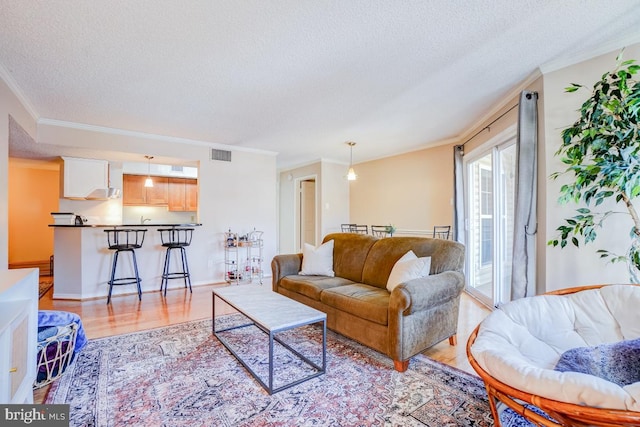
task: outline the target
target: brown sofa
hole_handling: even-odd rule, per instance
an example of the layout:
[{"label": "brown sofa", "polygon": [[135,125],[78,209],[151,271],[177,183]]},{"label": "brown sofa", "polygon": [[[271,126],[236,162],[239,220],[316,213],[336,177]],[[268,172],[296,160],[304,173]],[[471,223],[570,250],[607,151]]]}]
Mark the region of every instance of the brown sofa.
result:
[{"label": "brown sofa", "polygon": [[[323,243],[334,239],[333,264],[335,277],[298,275],[302,264],[302,254],[276,255],[271,263],[273,275],[273,291],[325,312],[327,316],[327,327],[387,355],[394,360],[395,369],[402,372],[407,369],[411,357],[447,338],[455,346],[460,295],[464,286],[464,277],[462,271],[464,263],[464,245],[448,240],[414,237],[393,237],[380,239],[367,235],[347,233],[335,233],[325,236]],[[430,276],[411,280],[397,286],[391,293],[386,288],[387,280],[395,263],[410,249],[419,257],[431,256]]]}]

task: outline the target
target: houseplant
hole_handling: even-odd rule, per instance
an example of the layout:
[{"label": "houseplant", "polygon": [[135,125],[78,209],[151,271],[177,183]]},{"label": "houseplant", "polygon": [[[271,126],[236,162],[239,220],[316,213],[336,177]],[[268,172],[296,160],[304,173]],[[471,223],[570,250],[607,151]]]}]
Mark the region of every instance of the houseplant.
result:
[{"label": "houseplant", "polygon": [[392,237],[393,235],[396,231],[396,227],[392,224],[390,223],[389,225],[385,226],[385,231]]},{"label": "houseplant", "polygon": [[[640,85],[634,78],[640,69],[635,60],[622,61],[622,51],[616,59],[616,68],[607,72],[595,84],[589,98],[581,105],[579,120],[562,132],[562,145],[555,154],[567,166],[565,170],[551,175],[552,180],[567,174],[573,178],[570,183],[562,185],[558,203],[565,204],[571,202],[584,205],[576,209],[576,215],[566,219],[557,229],[559,236],[548,241],[548,245],[564,247],[570,242],[578,248],[581,240],[586,244],[595,240],[605,221],[614,215],[621,214],[629,215],[632,221],[630,232],[631,245],[627,255],[618,255],[606,250],[597,250],[602,258],[608,258],[611,262],[627,261],[632,281],[640,284],[640,218],[632,202],[640,193],[640,137],[638,127],[640,112]],[[622,212],[610,210],[598,212],[591,209],[602,204],[606,200],[612,200],[625,206]],[[581,84],[572,83],[565,92],[576,92],[587,88]]]}]

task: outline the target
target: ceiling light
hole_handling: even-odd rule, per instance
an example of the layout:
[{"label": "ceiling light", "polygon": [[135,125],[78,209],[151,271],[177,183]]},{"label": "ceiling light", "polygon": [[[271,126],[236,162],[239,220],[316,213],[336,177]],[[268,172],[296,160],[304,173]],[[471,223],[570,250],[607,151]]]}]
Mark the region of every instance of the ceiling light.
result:
[{"label": "ceiling light", "polygon": [[145,156],[146,159],[147,157],[148,163],[148,175],[146,179],[145,180],[144,187],[150,188],[148,187],[153,187],[153,182],[150,176],[150,161],[155,157],[151,156]]},{"label": "ceiling light", "polygon": [[347,179],[350,181],[353,181],[357,179],[357,176],[353,168],[353,160],[352,162],[353,157],[352,153],[353,149],[353,146],[357,144],[353,141],[349,141],[345,143],[350,146],[350,160],[349,167],[347,175]]}]

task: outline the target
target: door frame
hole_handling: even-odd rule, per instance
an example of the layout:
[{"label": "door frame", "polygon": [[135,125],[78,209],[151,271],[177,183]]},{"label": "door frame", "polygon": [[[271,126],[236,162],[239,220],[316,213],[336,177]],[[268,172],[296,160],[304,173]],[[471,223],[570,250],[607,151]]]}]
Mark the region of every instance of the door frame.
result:
[{"label": "door frame", "polygon": [[470,187],[469,165],[490,153],[492,158],[493,196],[493,212],[494,224],[492,237],[494,244],[492,250],[492,295],[490,299],[484,294],[475,290],[469,283],[472,268],[471,251],[467,249],[465,259],[465,290],[483,303],[490,307],[494,307],[504,300],[508,290],[505,283],[501,289],[496,289],[496,276],[498,272],[495,264],[504,243],[499,239],[501,223],[496,226],[495,221],[496,216],[500,215],[499,204],[502,197],[500,191],[502,184],[495,177],[493,173],[499,165],[495,163],[494,154],[512,145],[513,139],[517,145],[517,124],[513,124],[492,138],[472,150],[463,157],[463,170],[465,218],[465,241],[467,245],[471,243],[470,228]]},{"label": "door frame", "polygon": [[314,201],[315,209],[315,218],[314,229],[316,244],[318,240],[318,222],[319,218],[317,210],[318,210],[318,196],[319,192],[317,187],[318,185],[318,179],[317,174],[305,175],[307,176],[296,177],[294,181],[294,231],[293,235],[294,247],[296,251],[301,252],[302,248],[300,244],[301,235],[300,231],[301,223],[300,190],[301,182],[312,180],[315,182],[316,186]]}]

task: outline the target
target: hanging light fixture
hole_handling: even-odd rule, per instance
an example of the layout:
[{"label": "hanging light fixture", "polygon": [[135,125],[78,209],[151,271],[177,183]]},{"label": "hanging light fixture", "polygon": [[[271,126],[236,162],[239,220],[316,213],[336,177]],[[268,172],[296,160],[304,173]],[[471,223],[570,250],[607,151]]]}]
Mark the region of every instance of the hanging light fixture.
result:
[{"label": "hanging light fixture", "polygon": [[153,187],[153,182],[151,177],[150,176],[150,161],[155,157],[151,156],[145,156],[146,159],[147,157],[148,163],[148,175],[146,179],[145,180],[144,187],[150,188],[148,187]]},{"label": "hanging light fixture", "polygon": [[356,144],[356,143],[352,141],[349,141],[345,143],[350,146],[350,160],[349,167],[347,175],[347,179],[350,181],[353,181],[357,179],[357,176],[353,168],[353,158],[352,154],[353,148]]}]

